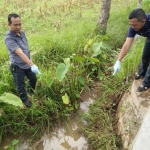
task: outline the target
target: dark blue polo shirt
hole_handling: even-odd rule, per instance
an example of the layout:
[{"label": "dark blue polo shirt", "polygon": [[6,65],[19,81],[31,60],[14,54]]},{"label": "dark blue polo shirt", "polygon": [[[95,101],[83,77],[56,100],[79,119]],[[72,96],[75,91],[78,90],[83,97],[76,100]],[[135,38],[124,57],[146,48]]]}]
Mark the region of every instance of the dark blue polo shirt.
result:
[{"label": "dark blue polo shirt", "polygon": [[146,14],[146,21],[144,27],[138,31],[136,31],[130,26],[129,28],[127,37],[135,37],[136,33],[137,34],[141,36],[146,37],[150,40],[150,14]]},{"label": "dark blue polo shirt", "polygon": [[22,31],[20,31],[20,36],[16,35],[15,33],[10,30],[9,30],[5,36],[5,39],[4,39],[6,47],[7,47],[10,60],[10,65],[11,63],[15,64],[22,69],[28,69],[31,67],[23,61],[14,51],[18,48],[20,48],[29,59],[30,59],[30,54],[28,45],[26,37],[24,32]]}]

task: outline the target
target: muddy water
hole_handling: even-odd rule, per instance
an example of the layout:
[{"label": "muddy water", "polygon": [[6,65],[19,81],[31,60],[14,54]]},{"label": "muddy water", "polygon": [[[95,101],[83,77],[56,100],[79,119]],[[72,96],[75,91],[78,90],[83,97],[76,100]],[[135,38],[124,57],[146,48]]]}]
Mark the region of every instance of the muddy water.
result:
[{"label": "muddy water", "polygon": [[81,103],[80,108],[80,110],[76,116],[74,117],[62,127],[58,129],[45,138],[41,143],[36,146],[36,150],[88,150],[88,144],[82,132],[81,131],[82,126],[86,123],[82,118],[81,115],[83,112],[87,112],[91,103],[93,103],[93,99],[89,98],[89,99]]},{"label": "muddy water", "polygon": [[[80,108],[78,112],[71,120],[66,122],[63,126],[60,127],[55,129],[50,135],[46,135],[46,134],[38,141],[31,146],[33,147],[29,147],[29,144],[23,140],[16,146],[15,150],[88,150],[88,144],[86,139],[81,131],[82,126],[87,123],[82,118],[82,114],[86,112],[88,112],[90,104],[92,104],[98,95],[93,92],[92,91],[92,95],[86,92],[82,94],[82,101],[80,104]],[[0,149],[0,150],[4,150],[3,146],[10,144],[10,143],[13,138],[11,138],[6,140],[1,144]]]}]

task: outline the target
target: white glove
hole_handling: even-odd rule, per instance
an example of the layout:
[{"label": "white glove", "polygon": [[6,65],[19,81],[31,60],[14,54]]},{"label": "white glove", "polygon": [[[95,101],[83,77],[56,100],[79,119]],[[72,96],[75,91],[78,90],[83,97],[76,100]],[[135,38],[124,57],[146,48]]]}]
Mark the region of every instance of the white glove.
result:
[{"label": "white glove", "polygon": [[114,70],[113,75],[114,75],[118,72],[120,71],[121,66],[121,62],[118,60],[117,60],[114,66]]},{"label": "white glove", "polygon": [[35,73],[41,74],[37,66],[36,65],[32,65],[34,66],[31,66],[31,71]]}]

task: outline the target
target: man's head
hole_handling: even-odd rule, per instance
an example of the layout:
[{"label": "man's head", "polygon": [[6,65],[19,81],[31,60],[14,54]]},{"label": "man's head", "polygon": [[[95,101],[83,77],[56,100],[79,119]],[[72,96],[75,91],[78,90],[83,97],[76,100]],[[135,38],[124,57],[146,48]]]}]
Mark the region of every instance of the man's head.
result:
[{"label": "man's head", "polygon": [[144,27],[146,20],[146,15],[144,11],[142,10],[144,9],[138,8],[136,9],[134,9],[130,14],[128,18],[129,19],[129,23],[134,30],[137,31]]},{"label": "man's head", "polygon": [[16,34],[20,32],[21,28],[21,23],[22,25],[20,17],[18,14],[14,13],[11,14],[9,14],[8,17],[8,24],[10,28],[10,30],[11,30],[16,33]]}]

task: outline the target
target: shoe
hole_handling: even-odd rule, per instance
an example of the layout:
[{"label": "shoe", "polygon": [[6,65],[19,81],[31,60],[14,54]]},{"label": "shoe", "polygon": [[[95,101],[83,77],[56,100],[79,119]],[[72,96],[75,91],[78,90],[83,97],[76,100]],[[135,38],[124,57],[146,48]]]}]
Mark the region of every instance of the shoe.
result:
[{"label": "shoe", "polygon": [[143,79],[143,76],[137,75],[133,78],[136,80]]},{"label": "shoe", "polygon": [[138,87],[137,91],[140,92],[145,91],[150,87],[147,87],[143,85],[142,85]]},{"label": "shoe", "polygon": [[24,103],[26,107],[31,107],[32,106],[31,102],[27,100],[27,101],[22,102]]}]

